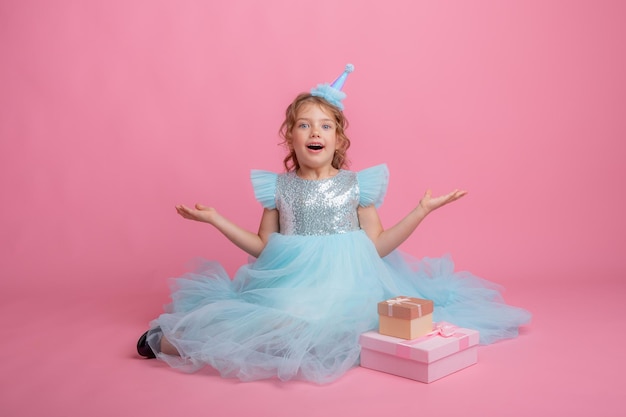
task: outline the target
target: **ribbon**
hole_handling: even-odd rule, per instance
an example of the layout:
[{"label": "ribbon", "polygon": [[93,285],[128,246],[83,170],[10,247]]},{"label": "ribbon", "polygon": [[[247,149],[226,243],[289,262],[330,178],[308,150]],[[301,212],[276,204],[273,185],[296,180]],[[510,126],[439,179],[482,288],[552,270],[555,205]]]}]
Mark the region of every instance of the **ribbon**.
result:
[{"label": "ribbon", "polygon": [[397,356],[409,359],[411,355],[411,350],[413,346],[435,337],[440,336],[447,338],[453,337],[457,339],[459,344],[459,351],[469,348],[469,335],[459,330],[458,327],[450,323],[445,322],[441,322],[436,324],[432,331],[421,337],[416,339],[403,341],[397,344],[396,351]]},{"label": "ribbon", "polygon": [[422,305],[417,303],[411,302],[411,298],[401,297],[396,297],[396,298],[388,300],[386,300],[388,307],[388,315],[389,317],[393,317],[393,306],[396,305],[400,305],[404,303],[418,307],[418,317],[422,317]]},{"label": "ribbon", "polygon": [[449,337],[453,336],[458,328],[458,327],[450,323],[444,322],[440,322],[435,325],[435,329],[431,332],[426,335],[440,335],[444,337]]}]

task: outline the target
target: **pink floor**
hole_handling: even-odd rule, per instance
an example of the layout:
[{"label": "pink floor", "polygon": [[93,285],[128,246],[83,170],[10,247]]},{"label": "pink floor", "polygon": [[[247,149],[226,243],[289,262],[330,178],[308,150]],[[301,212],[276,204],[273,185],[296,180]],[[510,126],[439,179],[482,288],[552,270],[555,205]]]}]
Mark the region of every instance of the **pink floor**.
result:
[{"label": "pink floor", "polygon": [[[0,267],[0,417],[90,417],[301,416],[330,417],[551,416],[626,417],[626,343],[625,220],[626,93],[625,2],[617,0],[436,1],[404,0],[379,2],[318,0],[314,3],[293,1],[1,0],[0,9]],[[283,110],[296,93],[330,80],[349,61],[357,66],[346,87],[353,170],[387,162],[393,174],[380,218],[388,226],[403,218],[427,187],[439,194],[460,186],[471,192],[458,206],[428,220],[402,249],[417,256],[451,253],[459,266],[506,286],[506,301],[531,310],[534,319],[518,338],[479,348],[479,363],[429,385],[357,367],[327,387],[298,382],[224,380],[209,369],[189,376],[136,355],[135,341],[167,301],[167,279],[197,255],[240,266],[246,257],[215,230],[186,222],[175,215],[174,204],[214,204],[235,223],[254,231],[261,213],[248,180],[250,168],[281,171],[282,150],[276,146]]]},{"label": "pink floor", "polygon": [[[624,416],[623,384],[620,380],[626,370],[623,351],[626,283],[616,281],[602,285],[573,282],[565,291],[560,285],[545,286],[533,281],[514,288],[509,284],[505,295],[510,303],[524,306],[534,313],[533,321],[517,339],[479,347],[479,363],[429,385],[358,367],[333,384],[322,386],[301,382],[264,381],[247,383],[223,379],[208,369],[192,375],[178,372],[155,360],[143,360],[135,355],[134,343],[163,302],[162,295],[98,296],[64,299],[57,294],[13,296],[2,302],[3,355],[0,359],[0,415],[13,417],[30,416],[62,417],[83,416],[240,416],[371,416],[394,415],[467,416],[526,416],[533,415],[574,416]],[[26,316],[26,324],[13,318]]]}]

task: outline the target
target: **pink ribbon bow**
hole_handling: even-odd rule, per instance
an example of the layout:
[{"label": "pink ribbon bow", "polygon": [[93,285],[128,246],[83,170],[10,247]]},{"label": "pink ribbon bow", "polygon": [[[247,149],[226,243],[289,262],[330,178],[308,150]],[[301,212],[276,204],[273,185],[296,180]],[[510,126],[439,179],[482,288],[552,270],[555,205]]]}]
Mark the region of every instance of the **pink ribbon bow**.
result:
[{"label": "pink ribbon bow", "polygon": [[458,327],[450,323],[444,322],[440,322],[435,325],[434,330],[424,336],[439,335],[445,337],[450,337],[454,335]]},{"label": "pink ribbon bow", "polygon": [[396,354],[401,357],[410,359],[412,346],[416,345],[422,342],[433,338],[437,336],[441,336],[445,338],[453,337],[457,339],[459,344],[459,351],[469,348],[469,339],[468,334],[465,333],[456,326],[447,322],[440,322],[435,325],[433,330],[425,335],[416,339],[410,340],[404,340],[396,345]]}]

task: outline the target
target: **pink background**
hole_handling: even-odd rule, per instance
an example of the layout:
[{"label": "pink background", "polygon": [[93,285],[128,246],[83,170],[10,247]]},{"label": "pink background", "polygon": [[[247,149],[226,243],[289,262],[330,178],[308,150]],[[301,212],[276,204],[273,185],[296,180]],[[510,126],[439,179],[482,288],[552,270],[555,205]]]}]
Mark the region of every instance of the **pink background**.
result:
[{"label": "pink background", "polygon": [[[349,61],[357,67],[345,85],[353,170],[385,162],[391,171],[390,191],[380,212],[384,225],[394,224],[416,204],[427,187],[440,194],[457,187],[469,189],[469,196],[429,218],[401,249],[421,257],[451,254],[459,267],[507,286],[507,299],[533,310],[535,322],[519,340],[484,348],[487,359],[504,362],[480,377],[489,382],[511,361],[510,350],[534,345],[537,361],[547,349],[560,350],[563,341],[539,338],[563,323],[558,318],[572,303],[556,304],[565,294],[586,304],[587,296],[598,302],[624,293],[625,210],[626,60],[624,50],[626,5],[620,1],[327,1],[139,1],[4,0],[0,4],[0,257],[0,295],[5,333],[0,371],[12,389],[0,386],[0,405],[13,415],[36,415],[39,406],[51,415],[97,415],[88,408],[67,409],[76,385],[62,385],[35,405],[27,398],[63,375],[91,362],[89,354],[98,356],[105,370],[112,363],[134,370],[134,390],[140,391],[148,376],[185,384],[189,392],[202,391],[208,380],[215,390],[260,390],[264,396],[287,402],[273,385],[235,385],[215,377],[186,377],[152,362],[148,365],[133,358],[134,341],[167,300],[167,278],[181,274],[189,260],[199,256],[220,260],[231,274],[247,257],[211,228],[178,218],[174,204],[209,203],[243,226],[255,230],[261,213],[249,182],[249,169],[282,170],[282,154],[277,133],[286,106],[297,93],[335,78]],[[348,375],[349,392],[366,392],[355,375],[371,375],[359,368]],[[624,317],[619,297],[598,319]],[[113,390],[111,395],[132,409],[153,402],[132,400]],[[624,359],[603,355],[607,368],[624,367]],[[611,383],[608,375],[581,376],[581,380]],[[226,393],[200,410],[232,402]],[[554,411],[580,411],[582,406],[562,403]],[[118,350],[96,347],[106,341],[115,343]],[[164,413],[175,410],[180,399],[172,399]],[[103,336],[84,336],[97,329],[109,329]],[[117,380],[107,373],[98,382]],[[510,372],[524,368],[517,360]],[[342,407],[322,410],[325,415]]]}]

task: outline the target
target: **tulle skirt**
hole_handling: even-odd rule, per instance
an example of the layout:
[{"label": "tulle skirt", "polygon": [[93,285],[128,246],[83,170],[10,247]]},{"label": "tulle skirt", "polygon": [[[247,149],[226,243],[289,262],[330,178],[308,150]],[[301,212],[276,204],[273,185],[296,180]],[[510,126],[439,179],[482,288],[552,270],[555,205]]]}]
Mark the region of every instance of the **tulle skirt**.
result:
[{"label": "tulle skirt", "polygon": [[[434,321],[442,320],[480,331],[482,343],[490,343],[503,338],[516,337],[518,327],[530,321],[530,314],[525,310],[505,304],[497,285],[469,274],[454,272],[454,266],[449,257],[419,260],[397,251],[382,259],[378,255],[372,243],[362,230],[348,233],[326,236],[291,236],[273,234],[259,258],[240,268],[232,280],[218,262],[204,261],[195,271],[175,280],[167,312],[152,322],[148,342],[159,358],[174,367],[191,372],[208,365],[216,369],[225,377],[236,377],[245,381],[276,377],[282,380],[303,379],[322,384],[333,381],[359,362],[358,335],[378,327],[377,302],[400,295],[431,299],[435,304]],[[162,335],[178,349],[180,356],[167,355],[158,351]]]}]

